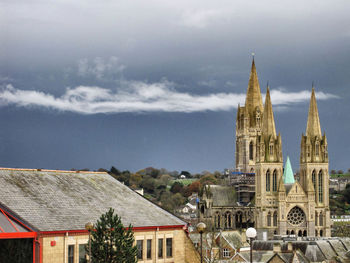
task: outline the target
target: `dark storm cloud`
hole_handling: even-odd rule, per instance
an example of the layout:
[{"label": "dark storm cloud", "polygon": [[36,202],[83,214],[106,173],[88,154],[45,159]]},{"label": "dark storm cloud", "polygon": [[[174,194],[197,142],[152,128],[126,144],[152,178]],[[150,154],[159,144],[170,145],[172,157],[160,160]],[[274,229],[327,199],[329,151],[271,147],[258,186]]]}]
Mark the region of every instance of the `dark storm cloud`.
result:
[{"label": "dark storm cloud", "polygon": [[[96,138],[86,137],[81,141],[77,140],[81,126],[89,126],[91,136],[101,139],[93,148],[102,152],[113,141],[118,140],[120,163],[128,163],[125,168],[130,169],[150,164],[176,170],[182,164],[193,170],[208,169],[212,170],[233,166],[233,149],[232,122],[236,113],[225,112],[243,102],[248,80],[252,52],[256,53],[256,63],[263,94],[266,81],[270,83],[277,127],[281,127],[285,152],[294,154],[290,157],[297,163],[300,128],[306,123],[307,104],[312,81],[315,81],[322,128],[327,131],[332,167],[347,169],[349,152],[337,153],[337,148],[350,149],[349,143],[338,138],[346,138],[350,131],[348,113],[350,109],[346,101],[350,100],[350,44],[349,1],[235,1],[181,1],[79,0],[74,1],[62,0],[0,0],[0,45],[1,117],[5,124],[12,120],[11,125],[2,129],[0,138],[14,138],[5,141],[6,149],[0,150],[0,160],[8,160],[5,164],[18,166],[32,164],[22,155],[32,151],[32,143],[40,144],[43,150],[46,146],[42,139],[63,127],[45,115],[45,108],[67,112],[60,116],[62,122],[67,121],[68,112],[89,114],[84,118],[79,114],[53,146],[57,151],[68,140],[75,148],[61,148],[62,153],[70,152],[77,156],[83,144],[85,154],[90,151],[85,142]],[[70,168],[66,161],[53,156],[49,161],[44,150],[32,155],[36,165]],[[113,124],[113,130],[118,130],[118,136],[111,132],[108,142],[102,140],[108,131],[104,129],[99,130],[89,122],[98,120],[105,125],[106,118]],[[74,165],[100,167],[95,160],[96,152],[91,152],[90,157],[82,156],[80,162]],[[148,112],[147,115],[138,116],[132,134],[128,128],[134,119],[119,112]],[[111,148],[108,154],[99,156],[109,166],[114,159],[115,150]],[[37,120],[37,114],[41,116],[40,127],[46,125],[45,133],[35,129],[30,120]],[[28,138],[28,131],[20,132],[22,126],[15,126],[24,121],[32,130],[33,138]],[[172,159],[167,158],[168,149],[163,149],[169,142],[174,148]],[[75,139],[68,134],[70,129],[78,131]],[[137,149],[142,145],[137,157],[129,149]],[[15,152],[15,149],[23,149],[24,144],[28,151]],[[114,113],[101,117],[97,112]],[[157,116],[157,111],[169,113]],[[143,129],[139,129],[139,122],[144,123]],[[177,131],[171,134],[168,126]],[[220,135],[212,139],[219,129]],[[17,111],[11,112],[14,104]],[[21,117],[25,112],[29,117]],[[296,128],[290,123],[298,123]],[[203,153],[207,154],[203,163]]]}]

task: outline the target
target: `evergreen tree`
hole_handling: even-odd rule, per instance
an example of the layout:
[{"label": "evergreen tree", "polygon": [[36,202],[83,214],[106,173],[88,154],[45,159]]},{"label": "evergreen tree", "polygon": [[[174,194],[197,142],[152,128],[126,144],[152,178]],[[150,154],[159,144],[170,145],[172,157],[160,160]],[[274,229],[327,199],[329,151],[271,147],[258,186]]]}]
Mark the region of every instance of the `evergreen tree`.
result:
[{"label": "evergreen tree", "polygon": [[137,247],[133,245],[134,241],[134,237],[131,224],[127,229],[123,226],[120,218],[116,213],[114,216],[114,211],[111,207],[110,210],[105,214],[103,214],[94,226],[94,230],[91,234],[91,247],[92,263],[136,263]]}]

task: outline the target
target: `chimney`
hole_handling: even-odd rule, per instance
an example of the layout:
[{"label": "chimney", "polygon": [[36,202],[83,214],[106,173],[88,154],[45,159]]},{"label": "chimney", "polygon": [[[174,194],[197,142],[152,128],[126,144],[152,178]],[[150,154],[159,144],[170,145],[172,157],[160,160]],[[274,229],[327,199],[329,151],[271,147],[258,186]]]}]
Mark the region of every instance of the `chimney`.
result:
[{"label": "chimney", "polygon": [[279,242],[275,242],[273,245],[273,252],[276,253],[280,253],[281,251],[281,244]]}]

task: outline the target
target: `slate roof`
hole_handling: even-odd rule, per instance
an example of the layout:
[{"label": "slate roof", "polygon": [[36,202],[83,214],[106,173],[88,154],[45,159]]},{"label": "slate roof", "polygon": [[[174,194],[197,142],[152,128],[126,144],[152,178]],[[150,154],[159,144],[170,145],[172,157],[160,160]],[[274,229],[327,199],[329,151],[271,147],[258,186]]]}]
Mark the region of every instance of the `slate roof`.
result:
[{"label": "slate roof", "polygon": [[157,226],[185,225],[186,223],[163,209],[157,206],[118,181],[106,173],[88,172],[61,171],[24,169],[16,169],[0,168],[0,183],[1,187],[0,196],[0,205],[14,214],[26,222],[35,229],[39,231],[78,230],[84,229],[87,222],[96,222],[98,218],[112,207],[121,218],[124,225],[127,226],[131,223],[134,227]]},{"label": "slate roof", "polygon": [[236,202],[236,193],[233,187],[228,186],[214,185],[210,185],[210,190],[212,194],[213,205],[214,207],[221,206],[225,206],[232,207]]},{"label": "slate roof", "polygon": [[285,242],[281,240],[271,240],[267,241],[257,240],[253,242],[253,251],[265,252],[269,252],[273,251],[273,244],[278,242],[281,246],[282,253],[278,253],[282,258],[288,262],[290,262],[291,258],[289,258],[288,243],[291,242],[294,251],[301,252],[296,254],[300,262],[317,262],[330,261],[339,258],[345,262],[350,259],[350,258],[347,254],[349,249],[346,244],[350,245],[350,238],[319,238],[314,240],[298,240]]}]

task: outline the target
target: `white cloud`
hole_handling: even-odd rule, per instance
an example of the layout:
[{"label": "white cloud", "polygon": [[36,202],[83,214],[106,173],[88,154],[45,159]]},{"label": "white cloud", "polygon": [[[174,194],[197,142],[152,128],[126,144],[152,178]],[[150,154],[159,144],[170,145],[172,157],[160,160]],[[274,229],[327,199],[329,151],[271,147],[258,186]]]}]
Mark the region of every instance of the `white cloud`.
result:
[{"label": "white cloud", "polygon": [[[151,84],[143,82],[129,81],[124,83],[125,88],[114,91],[108,89],[97,87],[79,86],[73,89],[67,88],[64,94],[60,97],[38,91],[16,89],[12,85],[8,85],[0,91],[0,101],[2,105],[15,105],[19,107],[40,107],[49,108],[60,111],[67,111],[85,114],[135,112],[185,112],[183,113],[210,111],[227,111],[237,107],[238,103],[243,104],[245,99],[245,94],[225,93],[220,93],[201,95],[196,95],[184,92],[176,91],[173,83],[166,81]],[[279,90],[272,90],[271,93],[273,104],[280,107],[298,103],[308,102],[310,98],[310,91],[290,92]],[[318,100],[324,100],[338,97],[335,95],[321,92],[316,94]]]}]

